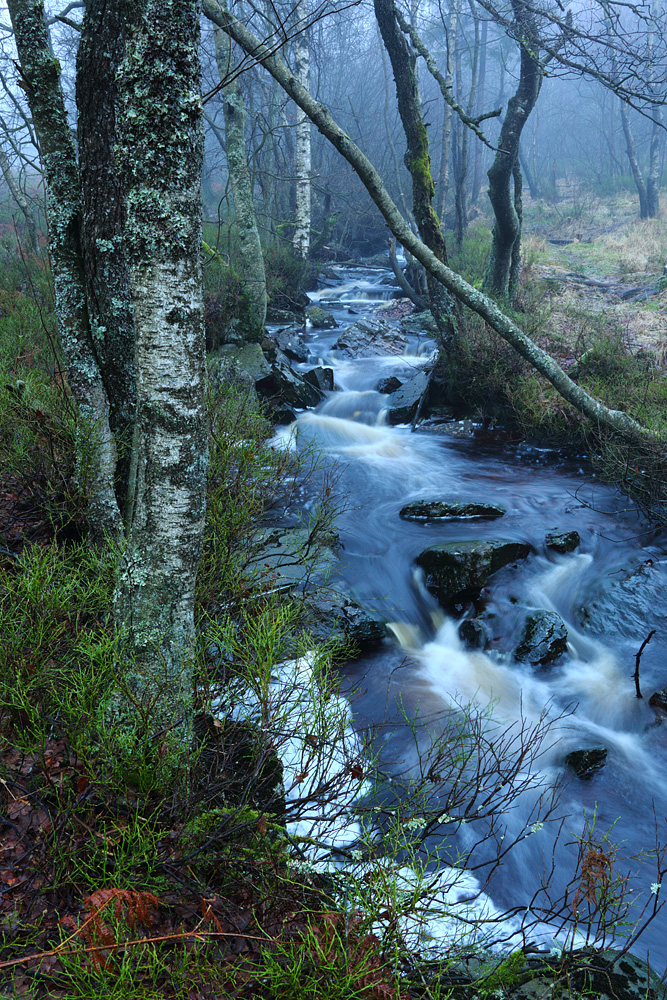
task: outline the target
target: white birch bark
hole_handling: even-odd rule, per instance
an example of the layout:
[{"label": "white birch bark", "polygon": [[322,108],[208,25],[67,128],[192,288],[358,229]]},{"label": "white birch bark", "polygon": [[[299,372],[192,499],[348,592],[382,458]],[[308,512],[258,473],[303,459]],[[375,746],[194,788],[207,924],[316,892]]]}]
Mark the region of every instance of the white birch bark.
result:
[{"label": "white birch bark", "polygon": [[[295,225],[293,240],[294,252],[302,258],[307,257],[310,247],[311,215],[311,171],[312,167],[311,144],[311,125],[309,117],[301,107],[297,106],[296,129],[296,192]],[[302,27],[295,39],[295,75],[300,84],[308,91],[310,87],[310,50],[307,26],[308,14],[308,0],[299,0],[296,9],[297,24]]]},{"label": "white birch bark", "polygon": [[192,702],[192,655],[195,638],[194,609],[195,582],[203,543],[207,464],[207,433],[205,415],[205,357],[201,271],[201,202],[200,183],[203,151],[199,78],[199,4],[194,0],[136,0],[124,7],[125,56],[119,71],[119,148],[128,200],[126,243],[136,333],[137,415],[133,447],[132,479],[126,522],[127,541],[117,581],[114,610],[124,638],[125,661],[123,690],[112,710],[119,718],[137,719],[138,705],[151,710],[152,724],[189,720]]}]

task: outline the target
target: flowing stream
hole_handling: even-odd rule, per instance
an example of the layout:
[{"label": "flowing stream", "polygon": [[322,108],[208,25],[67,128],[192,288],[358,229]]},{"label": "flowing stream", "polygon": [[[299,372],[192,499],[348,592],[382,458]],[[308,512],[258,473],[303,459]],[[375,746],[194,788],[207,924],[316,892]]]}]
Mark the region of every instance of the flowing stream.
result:
[{"label": "flowing stream", "polygon": [[[315,440],[337,465],[347,507],[340,517],[340,575],[360,603],[391,623],[397,638],[344,668],[344,691],[356,691],[354,709],[357,726],[383,725],[400,699],[406,713],[431,719],[458,701],[490,705],[500,723],[536,720],[548,705],[552,716],[571,708],[538,764],[546,781],[564,780],[560,812],[565,818],[556,854],[555,897],[574,873],[583,810],[601,832],[615,823],[611,838],[622,845],[619,858],[652,848],[667,831],[667,728],[647,702],[650,695],[667,684],[667,570],[665,534],[655,531],[627,500],[597,482],[584,462],[563,459],[546,450],[419,431],[382,422],[387,397],[374,390],[379,378],[394,374],[403,379],[426,362],[430,345],[412,336],[407,355],[349,360],[331,349],[341,329],[307,332],[311,360],[333,367],[336,388],[316,410],[301,413],[296,424],[298,440]],[[508,538],[530,543],[532,555],[493,576],[484,592],[485,616],[493,638],[487,653],[465,651],[453,623],[425,588],[413,560],[425,547],[445,540]],[[486,889],[497,907],[529,902],[551,860],[555,834],[548,824],[510,852]],[[343,328],[390,294],[385,270],[340,267],[340,285],[313,293],[312,300],[332,311]],[[568,627],[568,651],[554,666],[535,667],[512,658],[528,610],[557,610]],[[473,520],[412,522],[399,518],[400,508],[417,498],[491,502],[503,505],[508,513],[493,522]],[[667,961],[667,918],[660,912],[634,948],[661,970]],[[609,751],[604,767],[585,781],[564,766],[568,751],[602,745]],[[557,555],[545,547],[546,532],[577,529],[582,545],[573,554]],[[398,768],[409,764],[415,744],[406,733],[393,731],[390,747]],[[636,652],[651,628],[658,630],[641,657],[642,701],[636,698],[633,677]],[[647,864],[637,883],[649,901],[657,867]],[[524,823],[520,808],[505,817],[510,835]]]}]

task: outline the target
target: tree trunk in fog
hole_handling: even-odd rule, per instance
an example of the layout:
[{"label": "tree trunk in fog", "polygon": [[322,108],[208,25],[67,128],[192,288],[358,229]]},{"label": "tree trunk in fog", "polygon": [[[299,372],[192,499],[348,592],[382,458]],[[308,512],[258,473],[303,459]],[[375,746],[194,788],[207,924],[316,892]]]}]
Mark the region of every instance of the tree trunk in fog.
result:
[{"label": "tree trunk in fog", "polygon": [[[445,100],[443,114],[443,125],[440,162],[437,209],[440,217],[444,222],[446,206],[446,200],[449,183],[449,173],[452,126],[452,109],[449,103]],[[454,75],[455,53],[455,48],[457,44],[459,19],[461,0],[452,0],[448,18],[446,37],[447,54],[445,78],[447,88],[451,93]]]},{"label": "tree trunk in fog", "polygon": [[32,251],[36,253],[38,249],[37,228],[36,221],[28,203],[12,171],[11,166],[3,147],[0,142],[0,170],[11,194],[22,213],[24,217]]},{"label": "tree trunk in fog", "polygon": [[89,487],[89,520],[99,532],[117,539],[121,529],[121,518],[114,487],[116,448],[110,425],[110,407],[99,364],[95,339],[90,325],[83,268],[82,215],[79,174],[74,143],[60,85],[60,66],[50,53],[42,0],[9,0],[8,5],[28,101],[38,139],[48,194],[49,249],[56,293],[56,309],[59,337],[66,363],[68,384],[80,413],[80,475]]},{"label": "tree trunk in fog", "polygon": [[[307,257],[310,247],[311,217],[311,127],[310,120],[301,109],[297,107],[296,132],[296,191],[295,224],[293,243],[296,254],[303,258]],[[296,21],[302,26],[295,39],[295,75],[304,88],[308,91],[310,84],[310,51],[308,33],[306,28],[308,16],[308,0],[299,0],[296,7]]]},{"label": "tree trunk in fog", "polygon": [[[435,191],[431,173],[428,134],[422,117],[415,68],[416,58],[397,22],[393,0],[375,0],[375,13],[384,44],[390,59],[395,80],[399,111],[407,145],[405,162],[412,179],[413,213],[420,236],[440,261],[447,262],[445,243],[438,218],[432,203]],[[456,330],[451,301],[442,285],[427,273],[430,307],[437,325],[445,353],[453,351],[456,341]]]},{"label": "tree trunk in fog", "polygon": [[[455,194],[456,224],[456,237],[459,248],[462,244],[464,235],[468,226],[467,195],[468,151],[469,130],[459,121],[458,126],[458,159]],[[475,103],[479,63],[480,41],[479,22],[475,18],[474,25],[474,32],[475,38],[471,71],[471,86],[466,111],[468,118],[472,115]],[[459,54],[457,60],[457,76],[461,87],[461,67]]]},{"label": "tree trunk in fog", "polygon": [[412,231],[391,199],[380,176],[368,159],[334,120],[327,109],[306,92],[282,61],[276,56],[247,28],[226,12],[221,15],[213,0],[204,0],[204,13],[222,27],[247,53],[260,60],[264,66],[354,169],[397,239],[429,272],[463,303],[483,318],[487,323],[556,388],[563,398],[596,423],[632,440],[652,438],[651,434],[622,411],[611,410],[589,395],[569,377],[547,353],[531,341],[511,319],[503,313],[495,303],[444,264]]},{"label": "tree trunk in fog", "polygon": [[77,55],[76,89],[79,166],[83,208],[83,256],[89,319],[93,343],[110,406],[109,420],[118,451],[115,477],[117,498],[122,512],[126,504],[133,430],[136,416],[136,375],[134,365],[134,328],[130,296],[129,273],[123,244],[126,212],[125,192],[116,161],[116,74],[123,52],[118,6],[106,0],[87,0]]},{"label": "tree trunk in fog", "polygon": [[662,124],[662,106],[654,105],[652,111],[654,122],[651,137],[649,155],[649,167],[646,184],[646,209],[648,218],[657,218],[660,212],[659,193],[659,185],[661,169],[661,147],[664,140]]},{"label": "tree trunk in fog", "polygon": [[646,187],[636,155],[632,133],[629,120],[629,112],[627,104],[621,100],[621,106],[620,111],[623,131],[626,143],[626,152],[634,181],[638,191],[640,206],[640,218],[648,218],[647,194]]},{"label": "tree trunk in fog", "polygon": [[[226,155],[234,209],[234,226],[238,240],[238,257],[244,297],[241,323],[245,341],[260,342],[264,334],[267,309],[267,299],[265,265],[253,201],[253,189],[248,168],[245,137],[246,109],[238,82],[235,76],[223,89],[223,108],[225,124]],[[216,60],[221,82],[230,76],[235,69],[230,39],[219,28],[214,31]]]},{"label": "tree trunk in fog", "polygon": [[[483,109],[486,77],[486,53],[488,33],[488,20],[482,21],[480,48],[479,77],[478,90],[478,106]],[[481,191],[482,175],[482,145],[479,141],[475,146],[475,154],[473,180],[471,194],[471,204],[476,204]]]},{"label": "tree trunk in fog", "polygon": [[201,176],[203,152],[199,56],[199,4],[194,0],[130,0],[122,7],[125,50],[119,74],[119,146],[128,206],[126,242],[136,333],[137,407],[133,454],[134,488],[126,528],[126,544],[120,567],[115,598],[116,619],[122,629],[130,655],[124,676],[130,700],[121,699],[116,707],[120,716],[137,712],[132,702],[152,703],[157,716],[167,723],[191,713],[195,583],[203,541],[207,470],[206,377],[201,276]]},{"label": "tree trunk in fog", "polygon": [[519,83],[515,93],[509,102],[498,142],[498,148],[492,165],[488,172],[489,182],[489,196],[494,213],[494,221],[491,252],[483,287],[486,292],[510,301],[514,298],[519,270],[522,214],[519,150],[522,130],[538,98],[543,77],[543,73],[532,47],[536,33],[533,22],[535,17],[520,0],[512,0],[517,29],[522,42],[520,53],[521,62]]}]

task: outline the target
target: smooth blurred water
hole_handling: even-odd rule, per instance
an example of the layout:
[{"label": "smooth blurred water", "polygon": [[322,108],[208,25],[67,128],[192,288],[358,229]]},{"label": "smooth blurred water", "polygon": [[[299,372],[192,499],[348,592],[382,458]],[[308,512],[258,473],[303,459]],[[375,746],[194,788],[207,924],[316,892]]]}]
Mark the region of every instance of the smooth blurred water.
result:
[{"label": "smooth blurred water", "polygon": [[[395,641],[344,668],[344,690],[354,694],[357,727],[392,725],[391,750],[397,772],[409,768],[416,749],[413,737],[395,732],[397,699],[406,713],[419,710],[426,731],[433,720],[469,701],[488,708],[500,725],[537,722],[544,713],[566,716],[547,740],[537,766],[546,785],[564,780],[560,814],[565,817],[558,842],[548,825],[527,838],[505,858],[487,890],[498,907],[526,903],[536,891],[543,873],[556,860],[551,892],[556,898],[574,871],[584,809],[600,832],[614,824],[613,841],[623,843],[619,859],[655,848],[656,834],[667,840],[667,731],[648,704],[648,695],[667,684],[667,549],[665,535],[652,529],[628,500],[600,485],[581,462],[559,458],[548,451],[410,431],[383,423],[387,397],[373,390],[379,379],[393,373],[405,378],[425,363],[424,346],[413,337],[408,356],[349,360],[331,350],[339,331],[308,332],[311,354],[332,366],[338,388],[314,411],[301,414],[295,428],[299,442],[316,441],[337,465],[340,489],[348,504],[338,523],[341,541],[340,576],[361,603],[391,622]],[[458,639],[457,624],[445,616],[424,586],[413,560],[425,547],[440,541],[498,537],[531,543],[530,558],[495,575],[484,592],[485,610],[494,637],[488,653],[466,651]],[[546,669],[516,662],[512,656],[528,610],[556,610],[568,627],[568,653],[555,665]],[[411,522],[399,518],[399,509],[418,498],[487,501],[507,507],[507,514],[495,521]],[[333,303],[340,325],[355,321],[343,308],[348,301],[369,303],[385,294],[384,286],[372,291],[382,272],[343,274],[344,289],[323,289],[317,301]],[[580,780],[564,770],[564,757],[570,750],[597,745],[608,748],[606,766],[590,780]],[[667,922],[661,913],[646,930],[635,950],[661,968],[667,961]],[[575,554],[558,555],[545,548],[546,532],[578,530],[582,544]],[[591,629],[583,609],[595,602],[612,602],[618,589],[618,614],[606,613],[604,629]],[[658,631],[640,661],[644,700],[637,700],[632,676],[639,644],[653,627]],[[509,838],[521,830],[533,802],[529,796],[503,819]],[[638,877],[646,901],[657,875],[649,864]],[[619,860],[620,872],[639,865]]]}]

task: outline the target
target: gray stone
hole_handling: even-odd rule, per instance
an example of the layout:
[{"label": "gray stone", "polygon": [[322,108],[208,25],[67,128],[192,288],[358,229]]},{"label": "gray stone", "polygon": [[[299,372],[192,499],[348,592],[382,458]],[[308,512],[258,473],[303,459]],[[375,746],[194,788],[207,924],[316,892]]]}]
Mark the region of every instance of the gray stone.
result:
[{"label": "gray stone", "polygon": [[256,389],[264,397],[301,408],[315,406],[324,399],[324,393],[316,386],[304,380],[304,378],[292,370],[288,363],[278,358],[271,367],[268,374],[256,381]]},{"label": "gray stone", "polygon": [[566,755],[565,762],[567,767],[575,773],[580,779],[589,779],[604,766],[608,752],[605,747],[591,747],[572,751]]},{"label": "gray stone", "polygon": [[[309,584],[314,573],[324,577],[333,570],[336,560],[333,548],[337,546],[336,535],[322,540],[319,548],[313,547],[309,530],[301,528],[268,528],[255,532],[253,543],[253,552],[247,563],[249,573],[257,579],[253,580],[253,589],[258,590],[257,583],[271,592],[302,590]],[[303,557],[307,549],[309,558]]]},{"label": "gray stone", "polygon": [[507,509],[498,505],[476,501],[468,502],[441,500],[415,500],[403,507],[400,512],[401,517],[410,520],[488,518],[496,518],[505,514]]},{"label": "gray stone", "polygon": [[654,608],[662,606],[664,598],[664,576],[650,558],[630,571],[625,571],[620,579],[606,579],[600,593],[578,610],[578,616],[582,627],[588,633],[594,635],[618,635],[635,640],[644,640],[648,630],[647,621],[651,621],[662,638],[667,633],[666,620],[660,616],[654,620]]},{"label": "gray stone", "polygon": [[414,418],[421,398],[428,386],[429,373],[425,371],[419,371],[398,389],[390,394],[387,401],[388,409],[387,418],[388,424],[408,423]]},{"label": "gray stone", "polygon": [[333,391],[334,387],[334,374],[332,368],[319,366],[303,374],[304,380],[322,391]]},{"label": "gray stone", "polygon": [[269,304],[267,311],[267,322],[293,325],[303,330],[305,323],[305,319],[302,314],[286,309],[274,308]]},{"label": "gray stone", "polygon": [[314,329],[327,329],[336,328],[338,325],[333,315],[328,311],[317,306],[311,306],[305,309],[306,316]]},{"label": "gray stone", "polygon": [[562,554],[569,553],[577,549],[580,543],[580,537],[577,531],[573,530],[566,532],[551,532],[546,535],[545,542],[547,548]]},{"label": "gray stone", "polygon": [[458,633],[461,640],[465,645],[469,649],[475,650],[488,648],[490,639],[488,627],[484,621],[476,618],[473,618],[462,621],[458,628]]},{"label": "gray stone", "polygon": [[306,362],[308,358],[309,354],[308,350],[299,335],[300,331],[297,327],[293,326],[278,331],[273,338],[280,351],[289,359],[299,362]]},{"label": "gray stone", "polygon": [[350,358],[391,355],[399,355],[404,353],[408,345],[407,338],[394,326],[385,321],[371,318],[363,318],[346,329],[338,338],[333,347]]},{"label": "gray stone", "polygon": [[341,649],[348,649],[352,646],[360,650],[371,648],[383,640],[387,634],[384,622],[376,618],[370,613],[362,608],[348,595],[337,590],[321,588],[309,592],[307,596],[305,621],[309,634],[317,641],[328,644],[333,643]]},{"label": "gray stone", "polygon": [[501,540],[477,541],[473,540],[443,543],[429,547],[417,556],[416,562],[425,571],[427,587],[435,594],[442,605],[446,607],[461,600],[476,598],[491,576],[503,567],[528,556],[531,549],[529,544],[515,541]]},{"label": "gray stone", "polygon": [[515,651],[515,658],[520,661],[544,665],[554,662],[565,653],[567,646],[567,629],[560,615],[552,611],[538,611],[528,616],[525,622],[521,641]]},{"label": "gray stone", "polygon": [[432,335],[437,333],[437,326],[430,310],[420,312],[414,313],[400,320],[400,325],[401,329],[404,333],[413,335],[422,334]]},{"label": "gray stone", "polygon": [[233,367],[245,372],[250,376],[255,383],[270,374],[271,367],[263,353],[259,344],[254,343],[239,346],[231,345],[224,345],[211,355],[213,363],[225,367]]},{"label": "gray stone", "polygon": [[376,386],[376,391],[385,394],[392,393],[400,388],[403,383],[395,376],[389,376],[391,377],[384,378],[379,381]]}]

